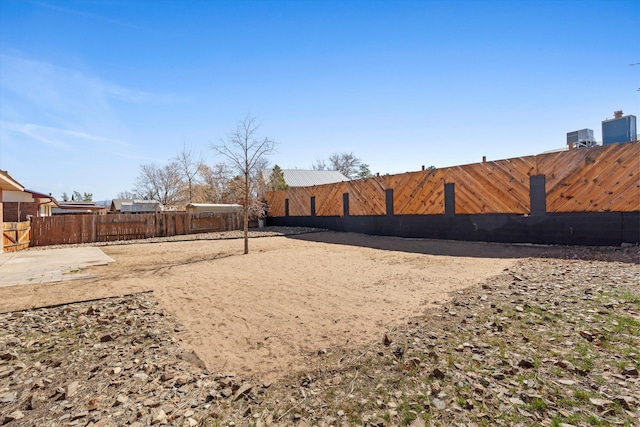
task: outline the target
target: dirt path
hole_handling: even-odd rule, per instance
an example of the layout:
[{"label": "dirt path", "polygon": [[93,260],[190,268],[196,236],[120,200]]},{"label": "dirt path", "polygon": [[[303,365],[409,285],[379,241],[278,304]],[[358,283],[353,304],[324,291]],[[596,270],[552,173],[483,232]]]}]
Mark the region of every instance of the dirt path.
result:
[{"label": "dirt path", "polygon": [[99,274],[100,278],[84,280],[0,289],[0,311],[4,311],[151,290],[162,306],[176,317],[186,330],[183,345],[197,353],[210,369],[274,379],[308,365],[310,356],[324,348],[351,347],[375,340],[386,330],[420,313],[431,303],[446,301],[449,293],[479,282],[508,268],[516,258],[531,256],[541,252],[542,248],[479,243],[447,242],[367,236],[347,233],[324,232],[292,237],[273,237],[250,240],[250,254],[243,256],[241,240],[175,242],[104,247],[104,252],[117,261],[108,266],[87,268],[83,273]]}]

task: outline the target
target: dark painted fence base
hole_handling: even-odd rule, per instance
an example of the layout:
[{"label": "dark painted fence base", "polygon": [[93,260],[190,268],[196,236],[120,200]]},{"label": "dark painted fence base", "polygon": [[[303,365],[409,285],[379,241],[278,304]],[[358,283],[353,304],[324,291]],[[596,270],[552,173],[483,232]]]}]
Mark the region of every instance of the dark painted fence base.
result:
[{"label": "dark painted fence base", "polygon": [[456,215],[356,216],[334,217],[267,217],[267,225],[278,226],[296,226],[317,227],[337,231],[404,237],[511,243],[617,246],[623,243],[640,243],[640,212],[605,212],[601,213],[548,213],[544,215],[525,216],[510,214]]}]

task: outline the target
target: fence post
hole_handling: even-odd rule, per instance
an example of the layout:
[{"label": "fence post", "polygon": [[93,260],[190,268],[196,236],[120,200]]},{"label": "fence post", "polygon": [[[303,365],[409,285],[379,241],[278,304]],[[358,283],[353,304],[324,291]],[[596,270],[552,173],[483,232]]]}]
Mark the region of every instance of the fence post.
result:
[{"label": "fence post", "polygon": [[102,215],[92,215],[91,220],[92,218],[92,225],[90,229],[91,236],[89,237],[91,242],[93,242],[97,241],[96,236],[97,238],[97,230],[99,226],[99,222],[98,217]]},{"label": "fence post", "polygon": [[310,199],[310,209],[311,217],[315,217],[316,216],[315,203],[315,196],[311,196]]},{"label": "fence post", "polygon": [[386,216],[393,216],[394,214],[394,196],[393,189],[387,189],[385,190],[386,202]]},{"label": "fence post", "polygon": [[444,183],[444,197],[445,197],[444,201],[445,215],[455,215],[455,183]]},{"label": "fence post", "polygon": [[349,215],[349,193],[344,193],[343,196],[343,215],[344,217],[348,217]]},{"label": "fence post", "polygon": [[285,199],[285,217],[289,217],[289,199]]},{"label": "fence post", "polygon": [[535,175],[530,177],[530,213],[533,217],[533,215],[546,215],[546,188],[545,175]]}]

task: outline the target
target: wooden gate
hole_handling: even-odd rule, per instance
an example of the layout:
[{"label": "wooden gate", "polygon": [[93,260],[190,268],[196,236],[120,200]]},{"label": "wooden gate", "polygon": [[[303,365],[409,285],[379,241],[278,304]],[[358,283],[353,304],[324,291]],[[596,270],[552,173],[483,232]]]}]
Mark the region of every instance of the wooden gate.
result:
[{"label": "wooden gate", "polygon": [[27,248],[30,243],[31,229],[30,222],[26,221],[24,222],[6,222],[2,223],[2,235],[4,246],[4,252],[15,252]]}]

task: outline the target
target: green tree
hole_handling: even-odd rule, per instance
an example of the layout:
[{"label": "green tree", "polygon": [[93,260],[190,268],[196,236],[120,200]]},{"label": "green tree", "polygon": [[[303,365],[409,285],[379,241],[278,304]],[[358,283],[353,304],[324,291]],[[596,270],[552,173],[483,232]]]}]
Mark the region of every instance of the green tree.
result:
[{"label": "green tree", "polygon": [[284,174],[281,168],[277,165],[275,165],[270,176],[269,181],[270,191],[284,190],[289,187],[284,178]]},{"label": "green tree", "polygon": [[[84,192],[82,195],[79,191],[74,191],[72,196],[72,200],[77,201],[92,201],[92,193],[88,193]],[[66,195],[66,193],[63,194]]]},{"label": "green tree", "polygon": [[369,165],[364,163],[359,165],[358,173],[356,175],[356,179],[369,178],[373,177],[373,175],[370,170]]},{"label": "green tree", "polygon": [[66,202],[70,201],[92,201],[93,194],[85,192],[82,195],[81,193],[77,191],[73,191],[71,198],[69,198],[68,194],[64,191],[62,195],[62,200]]}]

